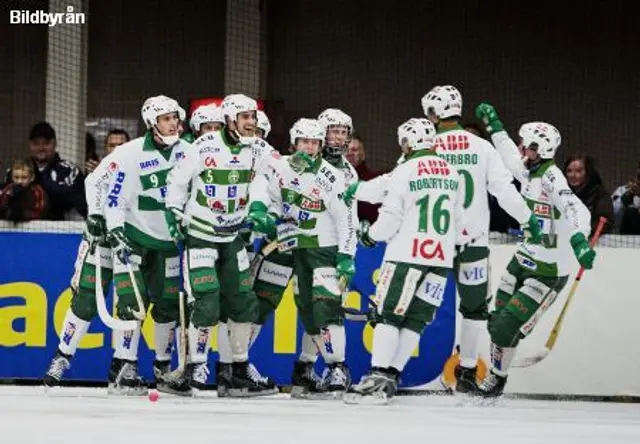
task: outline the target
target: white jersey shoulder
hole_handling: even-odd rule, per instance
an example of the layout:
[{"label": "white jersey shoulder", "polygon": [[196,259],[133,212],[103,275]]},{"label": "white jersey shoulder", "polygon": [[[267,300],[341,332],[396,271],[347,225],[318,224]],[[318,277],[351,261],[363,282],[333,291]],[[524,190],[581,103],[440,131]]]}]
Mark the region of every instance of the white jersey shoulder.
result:
[{"label": "white jersey shoulder", "polygon": [[174,165],[184,158],[186,152],[191,149],[191,145],[183,140],[180,140],[170,148],[158,149],[149,133],[144,137],[138,138],[120,146],[113,153],[113,158],[108,157],[110,165],[114,164],[117,168],[111,178],[105,205],[104,212],[108,228],[126,227],[129,235],[137,240],[141,245],[151,248],[171,248],[172,241],[164,218],[165,200],[167,193],[167,178]]},{"label": "white jersey shoulder", "polygon": [[531,212],[513,184],[513,177],[490,142],[465,130],[459,128],[438,134],[436,141],[436,149],[440,157],[444,159],[457,169],[463,181],[464,197],[464,208],[466,212],[470,230],[476,233],[484,233],[474,244],[478,246],[488,246],[490,215],[487,193],[496,197],[501,207],[521,224],[526,223],[531,216]]},{"label": "white jersey shoulder", "polygon": [[379,211],[379,217],[368,233],[375,240],[388,242],[384,261],[395,261],[448,268],[452,267],[455,244],[460,242],[465,223],[462,207],[463,195],[460,177],[455,168],[446,161],[430,153],[426,153],[413,156],[404,163],[396,167],[390,175],[391,185]]}]

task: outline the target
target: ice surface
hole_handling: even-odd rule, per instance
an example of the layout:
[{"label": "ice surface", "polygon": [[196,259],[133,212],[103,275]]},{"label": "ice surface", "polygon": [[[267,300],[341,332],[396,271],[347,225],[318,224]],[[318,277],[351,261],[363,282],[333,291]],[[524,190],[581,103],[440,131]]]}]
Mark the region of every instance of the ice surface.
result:
[{"label": "ice surface", "polygon": [[399,397],[390,406],[348,406],[339,401],[316,401],[290,400],[287,394],[251,400],[218,399],[212,394],[205,398],[186,399],[160,393],[159,401],[153,404],[145,397],[108,397],[105,389],[66,388],[47,394],[39,387],[0,386],[0,444],[38,443],[93,444],[151,444],[258,443],[336,444],[343,443],[362,444],[503,443],[589,444],[640,443],[640,404],[626,404],[517,400],[504,400],[494,406],[477,406],[456,397],[424,396]]}]

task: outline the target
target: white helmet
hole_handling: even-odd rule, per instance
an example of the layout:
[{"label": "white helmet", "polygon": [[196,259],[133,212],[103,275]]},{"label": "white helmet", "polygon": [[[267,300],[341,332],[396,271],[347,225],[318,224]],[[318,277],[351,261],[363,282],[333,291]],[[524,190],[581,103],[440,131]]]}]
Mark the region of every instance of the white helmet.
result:
[{"label": "white helmet", "polygon": [[[168,97],[163,95],[146,98],[141,111],[142,117],[147,129],[152,130],[153,128],[157,128],[158,117],[167,114],[174,113],[178,113],[178,117],[181,122],[185,120],[186,116],[185,110],[179,105],[177,101]],[[161,139],[163,143],[170,145],[175,144],[179,139],[179,135],[165,136],[156,131],[156,135]]]},{"label": "white helmet", "polygon": [[223,117],[229,117],[233,121],[237,121],[237,115],[244,112],[257,111],[257,103],[254,99],[242,94],[232,94],[225,97],[221,105]]},{"label": "white helmet", "polygon": [[290,130],[290,139],[291,145],[295,145],[298,138],[312,139],[317,140],[324,141],[326,129],[320,122],[319,120],[306,118],[302,118],[296,121]]},{"label": "white helmet", "polygon": [[190,124],[192,131],[199,133],[202,124],[212,122],[216,122],[224,124],[225,120],[220,107],[214,104],[209,104],[200,106],[194,111],[190,119]]},{"label": "white helmet", "polygon": [[462,116],[462,96],[458,89],[453,86],[448,85],[446,86],[437,86],[430,90],[422,99],[422,105],[425,115],[428,116],[431,109],[439,119],[443,119],[455,116]]},{"label": "white helmet", "polygon": [[264,133],[264,138],[266,139],[271,130],[271,125],[269,120],[265,112],[258,110],[257,113],[257,128],[261,129]]},{"label": "white helmet", "polygon": [[349,128],[349,134],[353,133],[354,129],[353,127],[352,118],[341,110],[333,108],[328,108],[318,115],[318,121],[326,128],[333,125],[340,126],[345,126]]},{"label": "white helmet", "polygon": [[424,118],[412,118],[398,126],[398,144],[403,145],[405,141],[409,147],[414,151],[424,150],[433,148],[436,135],[436,129],[432,122]]},{"label": "white helmet", "polygon": [[532,144],[537,144],[537,151],[542,159],[552,159],[561,143],[561,136],[558,130],[553,125],[543,122],[532,122],[522,125],[519,131],[519,135],[522,139],[523,146],[528,147]]}]

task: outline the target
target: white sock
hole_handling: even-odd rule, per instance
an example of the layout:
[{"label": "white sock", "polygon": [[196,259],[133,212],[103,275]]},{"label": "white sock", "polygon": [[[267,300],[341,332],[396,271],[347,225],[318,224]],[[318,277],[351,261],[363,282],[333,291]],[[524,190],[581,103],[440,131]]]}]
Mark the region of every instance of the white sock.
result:
[{"label": "white sock", "polygon": [[212,327],[196,327],[191,324],[189,325],[188,336],[190,357],[189,362],[198,364],[207,362],[208,354],[210,347],[210,339]]},{"label": "white sock", "polygon": [[413,352],[420,343],[420,335],[414,331],[409,329],[404,328],[400,330],[397,349],[392,361],[391,366],[400,371],[402,371],[410,359]]},{"label": "white sock", "polygon": [[486,326],[486,321],[465,319],[463,318],[461,323],[460,344],[460,366],[467,368],[473,368],[477,366],[478,352],[478,348],[479,338]]},{"label": "white sock", "polygon": [[217,336],[218,344],[219,362],[225,364],[229,364],[233,362],[233,356],[230,343],[229,335],[229,331],[227,323],[218,323],[218,334]]},{"label": "white sock", "polygon": [[248,348],[251,335],[251,323],[237,323],[232,320],[229,320],[229,332],[230,346],[233,358],[233,362],[244,362],[248,361]]},{"label": "white sock", "polygon": [[113,358],[116,359],[122,359],[121,352],[121,348],[117,346],[122,342],[123,338],[123,333],[125,333],[121,330],[113,330],[113,345],[114,353]]},{"label": "white sock", "polygon": [[140,323],[138,323],[138,327],[134,330],[120,331],[115,335],[116,340],[114,357],[130,361],[137,361],[137,354],[141,331],[140,330]]},{"label": "white sock", "polygon": [[321,330],[322,343],[325,353],[323,355],[327,364],[340,363],[345,361],[346,343],[346,335],[344,326],[330,325],[329,326]]},{"label": "white sock", "polygon": [[317,360],[319,350],[319,346],[322,346],[322,341],[319,335],[312,336],[305,332],[304,332],[302,337],[301,352],[299,357],[299,361],[306,362],[315,363]]},{"label": "white sock", "polygon": [[174,321],[167,323],[162,323],[154,322],[155,348],[156,360],[161,361],[167,361],[171,360],[176,322]]},{"label": "white sock", "polygon": [[59,339],[59,350],[66,355],[73,356],[75,353],[79,343],[88,330],[90,323],[77,317],[69,307],[66,313]]},{"label": "white sock", "polygon": [[255,342],[262,328],[262,325],[256,324],[252,324],[252,331],[249,343],[249,349],[251,349],[251,348]]},{"label": "white sock", "polygon": [[387,324],[377,324],[374,330],[373,334],[372,367],[377,367],[386,368],[390,367],[399,344],[399,336],[400,332],[398,328]]},{"label": "white sock", "polygon": [[500,347],[491,342],[491,349],[492,369],[491,371],[500,376],[507,376],[508,370],[512,362],[515,355],[516,349],[515,347]]}]

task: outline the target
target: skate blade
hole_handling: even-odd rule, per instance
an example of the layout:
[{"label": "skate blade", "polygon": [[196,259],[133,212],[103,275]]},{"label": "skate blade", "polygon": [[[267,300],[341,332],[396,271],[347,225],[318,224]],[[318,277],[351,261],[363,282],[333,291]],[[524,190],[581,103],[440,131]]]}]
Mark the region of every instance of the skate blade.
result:
[{"label": "skate blade", "polygon": [[293,387],[289,396],[293,399],[320,400],[334,401],[343,399],[344,391],[332,391],[312,392],[305,388],[299,387]]},{"label": "skate blade", "polygon": [[499,406],[503,404],[504,400],[501,396],[497,397],[485,397],[480,394],[468,393],[456,393],[455,396],[457,406],[462,407],[494,407]]},{"label": "skate blade", "polygon": [[224,398],[229,396],[228,393],[228,388],[226,387],[222,387],[218,386],[216,392],[217,390],[217,394],[218,398]]},{"label": "skate blade", "polygon": [[118,396],[129,396],[133,397],[140,396],[148,396],[148,387],[120,387],[113,385],[109,385],[107,392],[109,395]]},{"label": "skate blade", "polygon": [[345,393],[343,397],[343,403],[350,405],[373,405],[377,406],[384,405],[388,405],[392,398],[389,398],[386,393],[375,392],[371,394],[365,395],[357,393]]},{"label": "skate blade", "polygon": [[195,396],[194,392],[192,389],[185,391],[178,390],[172,389],[172,388],[165,385],[159,384],[158,384],[156,388],[158,392],[164,393],[176,396],[187,397],[191,397]]},{"label": "skate blade", "polygon": [[225,397],[236,398],[247,398],[269,396],[279,394],[279,389],[277,388],[266,390],[255,392],[257,391],[250,391],[247,389],[240,389],[228,388],[227,392]]},{"label": "skate blade", "polygon": [[292,386],[290,393],[290,397],[293,399],[307,399],[309,394],[309,390],[305,387],[299,386]]}]

